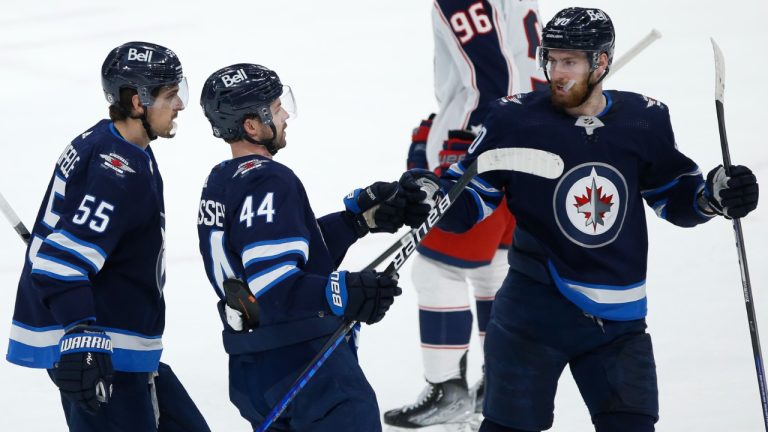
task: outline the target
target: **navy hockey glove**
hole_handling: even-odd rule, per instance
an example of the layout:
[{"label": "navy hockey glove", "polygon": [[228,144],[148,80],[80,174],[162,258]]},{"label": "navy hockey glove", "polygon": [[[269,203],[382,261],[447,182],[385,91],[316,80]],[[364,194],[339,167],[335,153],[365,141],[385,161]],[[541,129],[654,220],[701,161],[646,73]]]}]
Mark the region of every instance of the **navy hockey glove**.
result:
[{"label": "navy hockey glove", "polygon": [[404,223],[413,228],[418,227],[427,217],[431,209],[435,204],[438,199],[442,197],[443,193],[440,188],[440,180],[435,174],[427,170],[414,169],[404,172],[399,181],[400,189],[399,194],[402,195],[406,202]]},{"label": "navy hockey glove", "polygon": [[755,176],[751,170],[744,166],[734,165],[730,167],[730,176],[727,175],[723,166],[719,165],[708,173],[703,197],[706,198],[706,202],[702,208],[705,212],[716,213],[730,219],[743,217],[757,207],[759,191],[758,184]]},{"label": "navy hockey glove", "polygon": [[439,167],[435,170],[437,175],[440,176],[446,171],[455,163],[459,162],[464,159],[468,150],[475,138],[475,134],[468,130],[452,130],[448,132],[448,139],[444,141],[442,150],[439,153]]},{"label": "navy hockey glove", "polygon": [[407,168],[408,170],[416,168],[427,169],[428,167],[426,155],[426,148],[428,135],[434,119],[436,115],[433,112],[427,119],[422,121],[419,127],[415,128],[412,133],[411,142],[408,153],[407,162]]},{"label": "navy hockey glove", "polygon": [[394,233],[402,226],[405,213],[406,200],[398,192],[398,182],[377,182],[363,189],[356,189],[345,197],[344,202],[346,209],[352,217],[358,237],[362,237],[369,232],[385,232]]},{"label": "navy hockey glove", "polygon": [[101,329],[85,324],[79,324],[68,331],[61,339],[59,344],[61,355],[59,360],[51,371],[52,378],[63,396],[87,412],[95,414],[101,404],[108,404],[112,391],[113,368],[111,358],[113,350],[111,338]]},{"label": "navy hockey glove", "polygon": [[223,282],[225,297],[224,313],[228,324],[236,331],[240,331],[257,328],[259,326],[261,313],[259,303],[246,284],[242,280],[230,278]]},{"label": "navy hockey glove", "polygon": [[402,291],[398,286],[396,278],[371,270],[359,272],[336,271],[330,274],[326,289],[326,298],[332,312],[338,316],[343,316],[351,320],[364,322],[368,324],[373,324],[381,320],[394,301],[394,297],[401,295]]}]

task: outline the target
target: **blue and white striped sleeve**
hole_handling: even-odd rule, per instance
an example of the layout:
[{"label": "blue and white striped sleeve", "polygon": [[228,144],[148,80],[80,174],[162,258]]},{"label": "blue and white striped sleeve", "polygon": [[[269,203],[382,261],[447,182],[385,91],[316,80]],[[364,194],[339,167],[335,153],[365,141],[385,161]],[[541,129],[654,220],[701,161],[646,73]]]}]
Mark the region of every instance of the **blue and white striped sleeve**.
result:
[{"label": "blue and white striped sleeve", "polygon": [[306,271],[308,261],[312,259],[310,243],[311,238],[310,225],[317,223],[305,200],[301,196],[297,178],[279,179],[274,177],[264,181],[252,182],[230,206],[235,210],[227,236],[231,250],[239,255],[246,280],[249,288],[259,301],[262,313],[261,324],[283,321],[293,316],[298,316],[330,310],[325,299],[324,290],[328,275],[320,275]]}]

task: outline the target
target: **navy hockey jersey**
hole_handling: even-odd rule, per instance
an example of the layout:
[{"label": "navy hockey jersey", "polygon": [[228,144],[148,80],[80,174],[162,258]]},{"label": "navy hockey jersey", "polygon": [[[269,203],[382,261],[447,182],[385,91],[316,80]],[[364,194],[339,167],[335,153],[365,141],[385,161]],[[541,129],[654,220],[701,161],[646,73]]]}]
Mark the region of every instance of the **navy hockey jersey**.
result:
[{"label": "navy hockey jersey", "polygon": [[59,357],[59,340],[68,326],[89,319],[111,336],[114,348],[113,363],[115,370],[134,372],[155,371],[161,355],[165,308],[162,292],[165,276],[163,183],[150,147],[145,150],[123,139],[110,120],[102,120],[93,127],[75,138],[59,157],[35,222],[18,288],[7,356],[8,361],[27,367],[51,368]]},{"label": "navy hockey jersey", "polygon": [[660,217],[674,224],[687,227],[708,221],[712,217],[700,212],[695,199],[705,184],[697,165],[677,149],[667,107],[654,99],[628,92],[604,91],[608,106],[597,116],[576,118],[552,107],[548,92],[536,92],[503,98],[495,103],[466,160],[451,167],[448,178],[457,178],[478,155],[490,149],[509,147],[527,147],[545,150],[561,155],[565,165],[562,177],[553,180],[510,171],[492,171],[478,176],[440,224],[449,231],[462,231],[488,215],[506,195],[508,208],[516,215],[518,228],[539,244],[540,256],[561,293],[587,313],[603,318],[617,320],[639,319],[646,315],[647,230],[642,199],[646,201]]},{"label": "navy hockey jersey", "polygon": [[332,315],[325,296],[325,288],[330,273],[334,271],[357,238],[351,218],[343,212],[334,213],[316,220],[302,183],[289,168],[271,159],[256,155],[248,155],[223,162],[213,168],[203,188],[198,215],[199,246],[210,283],[220,298],[224,299],[223,280],[233,277],[246,281],[261,306],[261,324],[257,331],[236,336],[231,332],[224,332],[225,348],[229,354],[264,350],[307,340],[331,333],[341,324],[340,319]]}]

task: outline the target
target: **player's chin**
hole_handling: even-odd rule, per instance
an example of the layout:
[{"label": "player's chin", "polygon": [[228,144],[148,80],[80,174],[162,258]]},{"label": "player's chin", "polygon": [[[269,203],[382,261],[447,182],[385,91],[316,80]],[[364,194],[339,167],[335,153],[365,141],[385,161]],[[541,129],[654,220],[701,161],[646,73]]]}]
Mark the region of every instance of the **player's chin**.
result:
[{"label": "player's chin", "polygon": [[157,132],[158,137],[165,138],[172,138],[176,136],[177,129],[175,126],[174,122],[171,122],[166,128],[158,133]]},{"label": "player's chin", "polygon": [[551,97],[552,104],[556,107],[561,109],[574,108],[580,105],[581,96],[575,92],[571,91],[564,94],[559,94],[559,92],[554,92]]}]

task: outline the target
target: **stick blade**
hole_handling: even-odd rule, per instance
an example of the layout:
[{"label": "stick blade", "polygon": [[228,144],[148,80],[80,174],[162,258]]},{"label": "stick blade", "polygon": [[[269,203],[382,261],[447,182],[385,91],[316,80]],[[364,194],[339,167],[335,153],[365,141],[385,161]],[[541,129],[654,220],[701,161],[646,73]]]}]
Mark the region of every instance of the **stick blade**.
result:
[{"label": "stick blade", "polygon": [[477,159],[478,165],[477,164],[478,173],[496,170],[507,170],[526,173],[549,179],[555,179],[561,177],[564,167],[563,159],[558,155],[544,150],[529,148],[513,147],[511,148],[502,148],[489,150],[481,154]]},{"label": "stick blade", "polygon": [[715,69],[716,73],[715,88],[715,97],[717,101],[724,103],[725,72],[724,56],[722,51],[714,39],[715,38],[710,38],[713,47],[715,60]]}]

